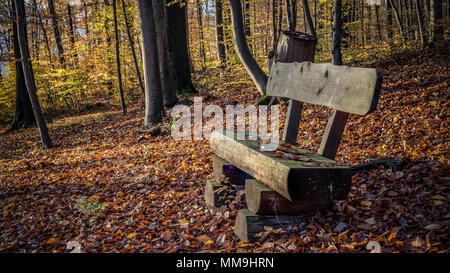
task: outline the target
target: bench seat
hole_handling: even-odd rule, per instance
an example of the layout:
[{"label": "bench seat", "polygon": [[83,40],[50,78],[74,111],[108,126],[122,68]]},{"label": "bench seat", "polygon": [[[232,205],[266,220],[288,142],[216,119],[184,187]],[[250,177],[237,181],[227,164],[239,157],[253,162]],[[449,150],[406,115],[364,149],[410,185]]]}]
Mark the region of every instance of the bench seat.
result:
[{"label": "bench seat", "polygon": [[211,148],[217,155],[271,188],[290,201],[313,200],[340,200],[345,199],[349,190],[351,183],[351,176],[350,169],[345,166],[337,166],[335,161],[328,159],[317,154],[310,153],[292,146],[289,148],[309,159],[306,161],[300,161],[277,157],[276,152],[270,151],[261,151],[260,146],[262,140],[236,140],[236,134],[216,131],[211,134],[210,141]]}]

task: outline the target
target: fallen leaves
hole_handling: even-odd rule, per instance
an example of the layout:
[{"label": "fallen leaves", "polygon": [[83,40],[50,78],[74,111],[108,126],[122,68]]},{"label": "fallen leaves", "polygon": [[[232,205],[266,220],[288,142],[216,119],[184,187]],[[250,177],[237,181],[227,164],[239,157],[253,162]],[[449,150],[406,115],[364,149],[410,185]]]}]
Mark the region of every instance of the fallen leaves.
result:
[{"label": "fallen leaves", "polygon": [[372,203],[371,201],[363,200],[361,202],[360,200],[360,205],[365,207],[369,207],[373,204]]},{"label": "fallen leaves", "polygon": [[56,242],[57,240],[57,238],[53,237],[49,239],[46,241],[46,244],[52,244]]},{"label": "fallen leaves", "polygon": [[127,238],[130,239],[134,238],[137,234],[138,233],[131,233],[127,235]]},{"label": "fallen leaves", "polygon": [[[141,129],[143,110],[137,107],[124,117],[117,111],[100,114],[96,120],[66,124],[62,118],[48,125],[57,147],[49,151],[43,151],[35,127],[1,135],[0,147],[0,251],[83,252],[276,252],[370,252],[366,245],[372,241],[380,244],[384,252],[448,252],[448,231],[450,216],[448,208],[448,185],[450,181],[447,140],[449,136],[448,99],[443,83],[449,79],[448,62],[401,67],[390,62],[377,64],[385,78],[377,111],[363,117],[350,116],[337,157],[339,163],[353,166],[380,157],[388,156],[411,159],[401,171],[395,172],[383,167],[354,174],[348,200],[336,201],[328,212],[318,212],[308,218],[307,226],[287,228],[283,230],[264,229],[260,242],[252,244],[240,242],[233,233],[236,205],[220,208],[220,214],[212,211],[205,206],[203,195],[205,179],[212,172],[211,163],[212,154],[207,141],[173,141],[164,128],[156,135]],[[309,151],[317,151],[330,111],[305,104],[299,130],[297,145]],[[215,84],[221,93],[211,103],[222,105],[235,101],[252,104],[259,98],[256,90],[248,91],[249,83],[241,81],[230,88],[230,84]],[[333,163],[317,162],[297,151],[295,146],[283,144],[276,154],[299,159],[300,163],[332,167]],[[225,77],[240,77],[245,73],[234,66]],[[405,74],[394,82],[389,75]],[[282,105],[283,116],[287,108]]]}]

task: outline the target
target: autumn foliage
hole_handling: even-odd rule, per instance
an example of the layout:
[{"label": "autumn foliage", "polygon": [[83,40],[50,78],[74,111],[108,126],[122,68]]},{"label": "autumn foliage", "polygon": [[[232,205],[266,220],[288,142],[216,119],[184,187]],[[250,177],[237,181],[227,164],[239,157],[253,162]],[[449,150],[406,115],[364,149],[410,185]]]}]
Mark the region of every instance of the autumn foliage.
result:
[{"label": "autumn foliage", "polygon": [[[0,144],[0,252],[221,252],[370,252],[366,247],[370,241],[379,242],[384,252],[448,252],[449,211],[448,206],[450,176],[449,171],[449,103],[450,57],[447,43],[440,46],[395,50],[379,58],[367,56],[371,49],[344,55],[347,63],[376,67],[384,76],[380,100],[376,111],[364,117],[350,116],[337,157],[338,163],[353,166],[378,158],[389,156],[405,160],[404,168],[396,173],[382,167],[354,174],[350,193],[347,200],[335,202],[331,210],[308,215],[306,225],[287,230],[273,230],[269,228],[261,234],[260,242],[252,244],[240,243],[232,231],[239,202],[212,210],[205,205],[203,194],[205,181],[212,173],[211,161],[213,156],[207,141],[174,141],[170,135],[170,118],[165,119],[158,136],[142,128],[144,111],[139,104],[132,107],[127,115],[122,115],[118,108],[94,109],[82,115],[55,117],[48,126],[56,146],[53,150],[42,150],[37,130],[32,128],[2,133]],[[225,73],[213,68],[194,75],[196,87],[201,90],[204,103],[223,105],[238,103],[248,104],[257,102],[259,95],[242,67],[237,65],[228,67]],[[297,141],[299,147],[306,149],[317,149],[329,114],[323,107],[306,106]],[[179,103],[191,104],[193,97],[179,97]],[[286,109],[285,104],[282,108],[284,116]]]}]

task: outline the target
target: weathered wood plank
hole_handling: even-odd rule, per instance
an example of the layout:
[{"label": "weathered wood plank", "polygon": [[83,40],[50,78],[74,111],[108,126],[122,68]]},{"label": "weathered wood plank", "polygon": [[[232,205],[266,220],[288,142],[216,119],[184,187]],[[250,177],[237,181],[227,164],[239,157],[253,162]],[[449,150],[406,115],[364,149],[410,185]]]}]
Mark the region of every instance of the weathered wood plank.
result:
[{"label": "weathered wood plank", "polygon": [[303,103],[295,100],[290,99],[286,117],[282,139],[282,140],[291,144],[294,145],[296,144],[297,135],[300,122]]},{"label": "weathered wood plank", "polygon": [[306,154],[320,166],[311,166],[307,163],[283,158],[274,157],[274,152],[260,151],[260,142],[249,140],[236,140],[236,134],[230,133],[227,137],[227,133],[215,131],[210,135],[210,145],[212,150],[219,156],[279,193],[284,197],[291,201],[308,200],[330,200],[345,199],[350,187],[351,181],[350,168],[343,166],[326,167],[322,164],[335,162],[315,154]]},{"label": "weathered wood plank", "polygon": [[316,211],[319,209],[326,209],[331,205],[331,201],[322,200],[316,201],[317,200],[303,201],[294,201],[292,202],[288,200],[262,183],[254,179],[246,180],[245,190],[247,209],[253,213],[263,215],[273,215],[277,214],[286,215],[300,215]]},{"label": "weathered wood plank", "polygon": [[377,103],[379,91],[381,87],[382,78],[376,69],[368,68],[358,68],[328,64],[314,64],[310,62],[294,63],[285,63],[277,62],[272,66],[267,87],[267,96],[287,97],[299,101],[312,104],[326,106],[341,111],[360,115],[364,115],[374,110]]},{"label": "weathered wood plank", "polygon": [[319,148],[318,153],[327,158],[334,160],[342,137],[349,114],[347,113],[336,110],[333,110],[328,121],[326,129],[324,135],[323,135],[321,144]]},{"label": "weathered wood plank", "polygon": [[298,216],[276,215],[258,215],[251,212],[247,209],[242,209],[238,211],[236,218],[234,231],[237,236],[244,242],[254,242],[258,240],[257,234],[264,231],[264,226],[268,226],[274,228],[274,229],[279,228],[287,229],[294,226],[304,226],[306,222],[305,216]]},{"label": "weathered wood plank", "polygon": [[236,185],[245,185],[245,180],[254,178],[245,172],[236,167],[227,161],[219,157],[213,157],[213,173],[214,177],[219,184],[221,184],[224,178],[228,180],[231,184]]}]

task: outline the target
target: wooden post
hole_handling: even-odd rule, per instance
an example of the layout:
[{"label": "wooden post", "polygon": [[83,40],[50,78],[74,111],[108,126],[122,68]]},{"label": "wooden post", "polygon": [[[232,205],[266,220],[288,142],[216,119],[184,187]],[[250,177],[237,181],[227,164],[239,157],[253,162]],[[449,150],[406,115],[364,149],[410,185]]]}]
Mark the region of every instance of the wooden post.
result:
[{"label": "wooden post", "polygon": [[[275,54],[275,62],[283,62],[287,63],[308,61],[313,62],[314,60],[317,39],[305,33],[288,31],[281,31],[276,53]],[[303,103],[298,101],[289,100],[289,106],[282,139],[284,141],[295,145],[301,116],[302,106]]]},{"label": "wooden post", "polygon": [[295,145],[298,132],[299,124],[300,124],[302,108],[303,104],[302,102],[290,99],[289,101],[286,119],[285,125],[284,126],[282,140],[285,142],[291,143],[291,144]]},{"label": "wooden post", "polygon": [[230,204],[236,196],[236,189],[241,189],[239,188],[234,189],[230,186],[221,185],[214,180],[207,180],[206,182],[204,195],[207,205],[212,208]]},{"label": "wooden post", "polygon": [[349,114],[350,113],[342,112],[337,110],[333,110],[327,124],[326,130],[323,136],[322,141],[318,153],[323,156],[330,159],[334,159],[338,149],[341,139]]},{"label": "wooden post", "polygon": [[227,161],[219,157],[215,157],[213,160],[213,171],[214,177],[219,184],[222,184],[223,179],[227,179],[230,184],[237,185],[245,185],[246,179],[252,179],[253,177],[245,172],[241,170]]},{"label": "wooden post", "polygon": [[275,215],[260,215],[254,214],[247,209],[240,209],[236,217],[236,220],[234,232],[243,242],[254,242],[258,240],[257,234],[264,231],[264,227],[267,226],[274,228],[282,228],[286,230],[293,226],[305,226],[307,219],[305,216],[297,216]]},{"label": "wooden post", "polygon": [[282,196],[278,193],[262,183],[253,179],[248,179],[245,186],[246,198],[246,202],[248,210],[255,214],[264,215],[300,215],[316,211],[319,209],[327,209],[331,204],[331,200],[322,200],[294,201],[292,202]]}]

